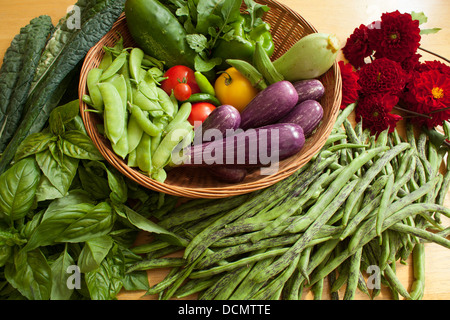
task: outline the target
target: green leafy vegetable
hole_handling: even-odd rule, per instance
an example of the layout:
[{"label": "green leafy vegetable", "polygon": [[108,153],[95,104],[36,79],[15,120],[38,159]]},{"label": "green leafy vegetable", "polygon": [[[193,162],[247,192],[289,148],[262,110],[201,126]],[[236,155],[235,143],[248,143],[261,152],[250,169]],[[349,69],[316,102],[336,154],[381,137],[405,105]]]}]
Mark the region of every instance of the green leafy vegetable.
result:
[{"label": "green leafy vegetable", "polygon": [[33,158],[25,158],[17,163],[0,176],[0,218],[9,220],[10,222],[24,217],[35,203],[35,195],[40,176],[40,172]]},{"label": "green leafy vegetable", "polygon": [[35,72],[40,57],[49,36],[53,28],[50,16],[43,15],[31,20],[29,24],[21,29],[20,33],[15,37],[6,53],[2,67],[0,70],[0,95],[1,99],[0,110],[0,152],[2,152],[13,135],[20,121],[21,116]]},{"label": "green leafy vegetable", "polygon": [[61,20],[48,43],[44,54],[45,58],[40,62],[36,73],[37,77],[32,85],[24,110],[24,114],[20,124],[5,150],[0,161],[0,173],[4,172],[14,157],[15,151],[20,143],[29,135],[40,131],[45,125],[52,109],[56,107],[74,75],[74,71],[85,56],[88,51],[111,27],[123,10],[124,0],[109,0],[97,1],[79,0],[76,5],[81,8],[81,29],[76,28],[65,30],[67,26],[65,22],[69,17],[67,16]]}]

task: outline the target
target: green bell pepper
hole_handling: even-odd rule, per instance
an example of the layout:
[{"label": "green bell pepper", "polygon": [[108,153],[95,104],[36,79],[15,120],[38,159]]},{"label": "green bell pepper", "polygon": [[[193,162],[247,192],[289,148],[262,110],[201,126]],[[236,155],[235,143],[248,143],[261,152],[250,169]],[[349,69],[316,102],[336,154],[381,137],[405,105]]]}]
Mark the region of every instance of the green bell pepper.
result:
[{"label": "green bell pepper", "polygon": [[270,32],[270,26],[268,23],[264,22],[253,28],[247,31],[250,28],[246,28],[246,20],[245,16],[241,14],[238,20],[230,24],[232,28],[229,32],[220,37],[217,41],[212,52],[212,58],[222,58],[222,64],[216,68],[223,70],[230,67],[225,61],[227,59],[240,59],[251,63],[256,44],[259,42],[270,57],[274,51],[274,44],[272,36]]}]

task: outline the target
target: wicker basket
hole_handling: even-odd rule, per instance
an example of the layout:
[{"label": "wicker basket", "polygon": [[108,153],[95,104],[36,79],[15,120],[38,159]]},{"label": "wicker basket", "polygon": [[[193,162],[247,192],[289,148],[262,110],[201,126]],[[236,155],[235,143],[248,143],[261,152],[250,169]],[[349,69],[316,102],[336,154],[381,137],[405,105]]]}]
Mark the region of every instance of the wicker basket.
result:
[{"label": "wicker basket", "polygon": [[[325,94],[321,101],[324,111],[322,123],[313,135],[308,138],[300,153],[280,162],[278,173],[271,175],[261,175],[258,169],[249,172],[245,180],[237,184],[230,184],[218,181],[203,169],[199,168],[177,168],[170,170],[164,183],[157,182],[141,172],[128,166],[120,157],[113,152],[109,142],[97,129],[100,119],[94,112],[84,112],[88,107],[81,98],[87,91],[86,78],[89,70],[99,65],[104,53],[103,46],[113,46],[121,34],[126,47],[136,46],[127,28],[126,19],[123,14],[107,34],[88,52],[82,67],[79,85],[80,107],[81,113],[87,132],[106,160],[119,170],[122,174],[143,186],[156,191],[178,196],[190,198],[219,198],[243,194],[267,187],[287,177],[304,165],[321,149],[329,135],[338,114],[341,101],[341,77],[337,63],[325,74],[320,78],[326,89]],[[303,36],[318,31],[297,13],[279,2],[268,0],[258,0],[259,3],[267,5],[271,9],[264,15],[264,20],[270,23],[275,46],[275,50],[272,59],[278,58]]]}]

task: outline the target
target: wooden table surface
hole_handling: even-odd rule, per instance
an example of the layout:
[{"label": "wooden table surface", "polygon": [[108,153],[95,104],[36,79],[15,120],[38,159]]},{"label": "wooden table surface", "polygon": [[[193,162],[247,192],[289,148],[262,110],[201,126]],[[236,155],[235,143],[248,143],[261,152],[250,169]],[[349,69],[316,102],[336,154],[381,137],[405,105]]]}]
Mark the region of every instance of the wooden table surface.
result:
[{"label": "wooden table surface", "polygon": [[[401,12],[424,12],[429,20],[423,27],[430,28],[438,27],[443,29],[436,34],[423,36],[421,42],[421,46],[445,57],[450,57],[450,46],[448,42],[450,38],[450,2],[445,0],[314,0],[278,0],[299,13],[321,32],[332,33],[336,34],[343,44],[356,27],[362,24],[367,24],[379,19],[382,13],[397,10]],[[33,18],[40,15],[51,15],[54,25],[65,14],[70,6],[74,4],[76,0],[0,0],[0,61],[14,36]],[[443,300],[450,299],[450,250],[446,249],[434,244],[426,244],[426,283],[424,299]],[[408,289],[412,282],[412,272],[411,263],[409,259],[407,265],[398,265],[397,270],[399,278]],[[149,280],[152,285],[162,279],[167,270],[161,270],[150,274]],[[143,292],[125,292],[120,294],[119,299],[140,299]],[[377,299],[390,299],[391,297],[387,289],[383,289]],[[433,56],[423,53],[423,60],[434,60]],[[312,293],[305,293],[304,299],[312,299]],[[450,208],[450,195],[448,195],[445,204]],[[357,295],[357,299],[368,299],[363,295]],[[154,296],[146,296],[141,299],[154,299]]]}]

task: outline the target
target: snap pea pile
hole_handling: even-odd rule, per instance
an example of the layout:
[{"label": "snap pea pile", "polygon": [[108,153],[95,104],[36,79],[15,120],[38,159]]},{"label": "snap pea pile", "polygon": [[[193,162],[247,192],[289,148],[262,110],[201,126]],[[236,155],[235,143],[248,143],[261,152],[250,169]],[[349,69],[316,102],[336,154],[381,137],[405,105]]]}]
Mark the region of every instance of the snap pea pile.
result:
[{"label": "snap pea pile", "polygon": [[165,166],[170,163],[172,150],[181,142],[191,144],[193,137],[193,128],[187,120],[192,108],[191,102],[185,102],[180,105],[173,95],[168,95],[160,86],[160,81],[164,80],[164,63],[146,54],[139,47],[129,48],[123,48],[123,41],[121,37],[114,47],[104,47],[105,53],[99,66],[90,70],[87,77],[88,95],[84,95],[83,101],[93,108],[89,111],[98,113],[103,119],[103,132],[110,142],[114,152],[127,161],[128,166],[137,168],[154,179],[163,182],[166,178]]},{"label": "snap pea pile", "polygon": [[[388,287],[394,299],[419,299],[423,297],[425,281],[424,277],[425,243],[433,242],[450,249],[449,230],[443,223],[443,216],[450,217],[450,210],[442,205],[449,186],[450,178],[448,171],[441,173],[440,167],[447,150],[435,146],[424,131],[417,138],[410,123],[406,125],[406,137],[402,138],[397,131],[390,133],[385,131],[376,136],[363,129],[360,122],[353,128],[348,117],[355,105],[351,105],[340,113],[333,130],[322,150],[307,164],[289,177],[267,188],[249,194],[221,199],[198,199],[189,201],[163,212],[154,212],[161,226],[175,233],[186,241],[185,247],[175,246],[161,239],[133,248],[134,252],[145,255],[145,259],[132,266],[130,270],[144,270],[172,266],[171,272],[159,283],[150,288],[147,294],[158,294],[160,299],[180,298],[196,293],[200,299],[301,299],[303,290],[309,288],[317,300],[323,298],[325,278],[329,280],[332,299],[354,299],[357,289],[374,299],[380,292],[379,282]],[[405,263],[411,255],[413,260],[414,280],[409,290],[399,280],[396,274],[396,262]],[[374,283],[364,280],[374,267],[379,272]],[[171,258],[166,255],[184,249],[184,256]],[[339,298],[340,290],[346,292]]]}]

